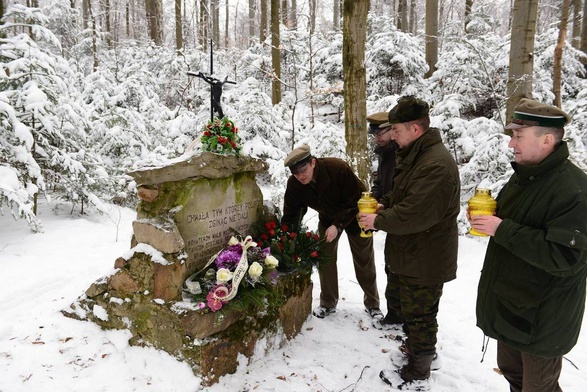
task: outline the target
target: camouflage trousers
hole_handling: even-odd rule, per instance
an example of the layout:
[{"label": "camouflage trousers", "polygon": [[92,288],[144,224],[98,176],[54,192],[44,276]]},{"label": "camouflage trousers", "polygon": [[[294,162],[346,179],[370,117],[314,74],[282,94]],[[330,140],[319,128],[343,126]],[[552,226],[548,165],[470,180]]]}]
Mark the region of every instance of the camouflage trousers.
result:
[{"label": "camouflage trousers", "polygon": [[397,280],[397,284],[387,286],[386,290],[396,290],[396,293],[388,293],[392,297],[399,298],[399,309],[404,320],[404,331],[407,336],[406,344],[410,346],[416,354],[427,353],[435,351],[437,340],[438,325],[437,320],[440,299],[443,289],[443,284],[428,286],[417,285],[409,283],[401,276],[393,274]]}]

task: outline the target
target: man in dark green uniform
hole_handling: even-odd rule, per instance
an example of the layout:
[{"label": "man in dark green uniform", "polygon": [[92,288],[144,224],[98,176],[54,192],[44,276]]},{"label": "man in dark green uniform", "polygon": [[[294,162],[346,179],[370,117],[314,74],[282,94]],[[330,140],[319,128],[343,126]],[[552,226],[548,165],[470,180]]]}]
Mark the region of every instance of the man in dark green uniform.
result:
[{"label": "man in dark green uniform", "polygon": [[571,118],[559,108],[523,98],[516,107],[513,122],[505,127],[514,133],[508,145],[515,153],[514,173],[497,196],[496,216],[470,216],[472,228],[491,236],[488,246],[479,284],[477,303],[477,324],[487,336],[498,340],[498,366],[509,383],[511,392],[548,392],[561,391],[558,382],[562,366],[562,356],[571,350],[577,341],[582,322],[586,298],[587,258],[587,174],[568,160],[569,154],[567,143],[563,141],[564,127]]},{"label": "man in dark green uniform", "polygon": [[[372,135],[376,146],[374,151],[377,156],[378,160],[377,172],[372,185],[371,190],[372,195],[379,203],[387,193],[391,191],[393,182],[393,175],[396,165],[396,155],[397,145],[392,139],[391,125],[388,121],[388,112],[377,112],[367,116],[368,128],[368,133]],[[399,293],[398,289],[397,276],[390,271],[385,262],[385,272],[387,276],[387,282],[385,291],[385,295],[387,307],[387,313],[384,318],[375,320],[373,326],[378,329],[386,329],[401,328],[403,325],[403,319],[399,303]]]},{"label": "man in dark green uniform", "polygon": [[[457,215],[460,211],[460,179],[456,162],[443,143],[438,129],[430,128],[429,107],[427,103],[413,96],[399,98],[397,105],[387,115],[392,128],[392,139],[398,144],[397,157],[397,166],[394,173],[392,191],[382,198],[382,206],[377,214],[359,214],[361,226],[366,229],[378,229],[386,232],[385,257],[388,268],[397,278],[399,304],[404,323],[406,338],[403,348],[408,357],[408,363],[400,369],[400,376],[404,381],[423,380],[430,377],[430,367],[436,353],[437,331],[437,316],[444,283],[456,278],[458,243]],[[383,380],[389,382],[385,370],[380,375]]]}]

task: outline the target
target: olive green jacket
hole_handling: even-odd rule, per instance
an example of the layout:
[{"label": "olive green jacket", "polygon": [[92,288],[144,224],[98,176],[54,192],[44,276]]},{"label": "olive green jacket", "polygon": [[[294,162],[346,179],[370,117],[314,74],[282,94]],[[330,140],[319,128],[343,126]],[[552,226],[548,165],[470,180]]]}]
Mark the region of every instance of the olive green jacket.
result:
[{"label": "olive green jacket", "polygon": [[339,158],[316,158],[315,172],[313,181],[306,185],[302,184],[292,175],[288,180],[284,200],[283,216],[281,223],[288,225],[296,225],[298,221],[306,212],[308,207],[316,210],[319,214],[319,223],[325,227],[335,225],[341,233],[345,229],[350,235],[360,235],[360,229],[356,217],[358,210],[357,202],[366,188],[364,184],[354,173],[348,164]]},{"label": "olive green jacket", "polygon": [[438,129],[431,128],[407,148],[397,150],[398,162],[394,175],[392,191],[382,198],[382,203],[386,208],[378,213],[374,223],[375,228],[387,232],[385,247],[385,256],[387,265],[390,271],[400,275],[410,283],[422,285],[434,285],[443,283],[456,278],[458,242],[457,216],[460,210],[460,179],[457,165],[443,143]]},{"label": "olive green jacket", "polygon": [[487,336],[504,341],[508,345],[520,351],[547,358],[565,355],[576,343],[582,322],[586,297],[587,259],[587,175],[568,160],[568,148],[564,141],[561,146],[538,165],[519,165],[512,163],[515,172],[496,198],[497,202],[496,215],[503,219],[496,232],[489,242],[478,288],[477,309],[477,324]]}]

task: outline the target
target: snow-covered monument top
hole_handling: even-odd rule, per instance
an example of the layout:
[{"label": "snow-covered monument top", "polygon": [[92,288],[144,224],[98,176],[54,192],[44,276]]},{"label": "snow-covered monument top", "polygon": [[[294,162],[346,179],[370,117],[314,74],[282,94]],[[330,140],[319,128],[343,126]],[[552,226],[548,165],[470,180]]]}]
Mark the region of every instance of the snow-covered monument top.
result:
[{"label": "snow-covered monument top", "polygon": [[248,234],[262,215],[263,196],[256,182],[255,174],[267,171],[267,163],[254,158],[235,156],[222,156],[208,151],[185,160],[163,167],[140,170],[130,173],[139,186],[138,195],[141,200],[137,212],[137,220],[133,224],[135,239],[138,243],[146,243],[152,245],[154,240],[177,244],[176,252],[182,247],[187,254],[186,273],[192,273],[223,247],[234,234]]}]

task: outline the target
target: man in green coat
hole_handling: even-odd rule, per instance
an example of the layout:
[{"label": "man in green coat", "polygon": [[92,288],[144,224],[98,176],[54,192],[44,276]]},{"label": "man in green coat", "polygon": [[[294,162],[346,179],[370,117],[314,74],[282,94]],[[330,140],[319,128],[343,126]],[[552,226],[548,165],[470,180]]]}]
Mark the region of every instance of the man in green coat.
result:
[{"label": "man in green coat", "polygon": [[[387,193],[391,191],[393,182],[393,175],[396,165],[396,156],[397,144],[392,140],[391,133],[391,125],[388,121],[388,112],[377,112],[367,116],[368,126],[368,133],[373,136],[376,147],[374,151],[378,159],[377,171],[371,189],[372,196],[379,202]],[[378,329],[388,329],[401,328],[404,322],[400,311],[397,284],[397,278],[389,270],[386,263],[385,268],[385,272],[387,276],[387,282],[385,292],[385,297],[387,305],[387,313],[384,318],[375,320],[373,326]]]},{"label": "man in green coat", "polygon": [[498,341],[497,363],[513,392],[546,392],[561,391],[558,382],[562,366],[562,356],[570,351],[577,341],[585,309],[587,268],[587,175],[567,159],[569,155],[567,144],[563,141],[564,127],[571,118],[559,108],[523,98],[516,107],[513,122],[505,127],[514,133],[508,145],[515,153],[514,173],[498,195],[495,216],[469,216],[472,227],[491,236],[488,246],[479,284],[477,303],[477,324],[486,335]]},{"label": "man in green coat", "polygon": [[[401,378],[406,381],[429,379],[431,363],[436,354],[437,330],[437,316],[444,283],[456,278],[458,242],[457,216],[460,210],[460,179],[457,164],[443,143],[438,129],[430,128],[429,107],[427,103],[413,96],[401,97],[388,116],[393,140],[399,145],[397,165],[394,173],[392,191],[383,198],[377,214],[359,214],[361,227],[386,231],[385,256],[388,269],[397,279],[397,293],[400,308],[398,313],[403,316],[406,339],[401,349],[408,357],[408,363],[399,370]],[[379,376],[388,383],[385,369]]]}]

